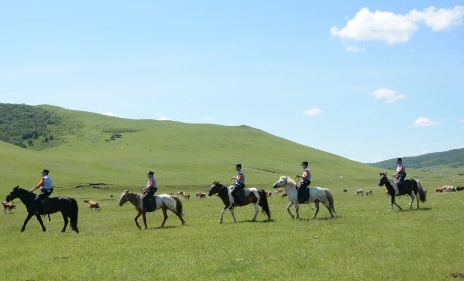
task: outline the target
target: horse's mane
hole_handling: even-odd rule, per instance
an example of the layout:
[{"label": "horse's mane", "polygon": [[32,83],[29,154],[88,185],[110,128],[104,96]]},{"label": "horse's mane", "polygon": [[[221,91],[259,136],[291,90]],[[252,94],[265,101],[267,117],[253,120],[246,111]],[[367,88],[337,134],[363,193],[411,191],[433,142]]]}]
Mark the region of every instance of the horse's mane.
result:
[{"label": "horse's mane", "polygon": [[288,183],[294,185],[296,185],[296,181],[292,178],[284,175],[279,178],[282,179],[286,178],[287,182]]}]

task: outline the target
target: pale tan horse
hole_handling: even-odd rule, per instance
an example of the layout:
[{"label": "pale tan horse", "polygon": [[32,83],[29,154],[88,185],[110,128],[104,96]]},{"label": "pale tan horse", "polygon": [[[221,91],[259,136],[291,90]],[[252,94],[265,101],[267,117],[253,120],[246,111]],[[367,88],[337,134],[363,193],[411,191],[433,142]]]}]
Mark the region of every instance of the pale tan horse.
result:
[{"label": "pale tan horse", "polygon": [[[182,225],[186,225],[184,219],[182,218],[183,214],[183,208],[181,200],[176,196],[164,194],[159,194],[161,195],[153,196],[150,200],[156,200],[156,207],[155,211],[161,208],[163,212],[164,219],[160,227],[163,227],[168,217],[167,212],[168,209],[172,211],[182,221]],[[131,193],[127,190],[124,190],[121,195],[119,202],[120,207],[128,201],[133,205],[134,205],[138,213],[134,219],[137,227],[141,230],[141,227],[138,222],[138,218],[142,215],[143,220],[145,228],[147,230],[146,216],[146,212],[141,207],[141,203],[142,199],[140,194]]]}]

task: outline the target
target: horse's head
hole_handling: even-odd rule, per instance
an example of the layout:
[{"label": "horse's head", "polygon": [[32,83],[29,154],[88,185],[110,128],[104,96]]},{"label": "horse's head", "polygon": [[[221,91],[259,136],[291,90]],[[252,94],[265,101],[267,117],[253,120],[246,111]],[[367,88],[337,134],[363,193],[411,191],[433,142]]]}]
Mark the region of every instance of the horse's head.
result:
[{"label": "horse's head", "polygon": [[128,200],[129,202],[129,192],[128,190],[124,190],[121,195],[119,202],[120,207],[121,206],[127,202]]},{"label": "horse's head", "polygon": [[19,192],[19,186],[15,186],[17,187],[14,187],[12,191],[6,196],[6,202],[9,202],[15,199],[16,198],[20,197]]},{"label": "horse's head", "polygon": [[213,194],[218,193],[219,189],[224,186],[218,182],[213,182],[213,184],[212,184],[208,193],[208,196],[212,196]]},{"label": "horse's head", "polygon": [[273,184],[273,188],[287,187],[285,186],[289,185],[294,185],[295,183],[292,179],[287,177],[288,176],[281,176],[278,181],[277,181]]},{"label": "horse's head", "polygon": [[380,173],[379,177],[378,186],[382,186],[387,184],[385,183],[389,183],[388,182],[387,174],[385,173]]}]

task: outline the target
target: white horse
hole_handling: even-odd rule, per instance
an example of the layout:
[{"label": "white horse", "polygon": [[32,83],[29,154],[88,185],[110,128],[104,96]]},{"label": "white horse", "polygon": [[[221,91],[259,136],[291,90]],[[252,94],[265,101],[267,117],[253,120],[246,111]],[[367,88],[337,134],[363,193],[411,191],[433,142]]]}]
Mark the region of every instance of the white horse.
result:
[{"label": "white horse", "polygon": [[[309,203],[314,202],[316,208],[315,213],[312,218],[316,218],[319,211],[319,201],[326,207],[330,214],[332,218],[334,217],[333,213],[336,213],[334,206],[334,201],[332,193],[326,188],[318,187],[308,187],[310,196],[309,200],[304,203]],[[287,210],[291,217],[295,218],[290,209],[291,205],[295,205],[296,214],[296,218],[299,219],[299,213],[298,192],[296,188],[297,184],[293,179],[286,176],[281,176],[278,181],[273,184],[273,188],[278,188],[283,187],[287,193],[287,197],[290,202],[287,206]]]}]

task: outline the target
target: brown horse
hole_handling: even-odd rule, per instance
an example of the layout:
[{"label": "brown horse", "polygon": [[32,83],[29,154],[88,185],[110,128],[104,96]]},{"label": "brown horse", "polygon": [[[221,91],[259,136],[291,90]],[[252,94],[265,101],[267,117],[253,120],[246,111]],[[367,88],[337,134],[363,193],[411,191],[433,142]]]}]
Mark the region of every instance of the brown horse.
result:
[{"label": "brown horse", "polygon": [[[268,220],[271,220],[271,215],[268,204],[266,193],[266,191],[252,187],[253,188],[244,188],[242,192],[244,192],[246,199],[240,206],[244,206],[250,204],[254,204],[255,209],[255,213],[252,221],[256,221],[256,218],[259,211],[259,206],[261,206],[263,211],[267,214]],[[212,196],[214,194],[218,194],[225,206],[221,212],[220,223],[224,222],[223,221],[223,215],[227,208],[229,209],[232,215],[234,222],[236,222],[236,218],[234,213],[234,209],[236,206],[234,203],[234,199],[229,188],[223,185],[218,182],[214,182],[211,186],[209,191],[208,196]]]},{"label": "brown horse", "polygon": [[[186,223],[182,217],[183,213],[183,208],[181,200],[176,196],[169,195],[165,194],[160,194],[149,199],[153,205],[152,201],[156,201],[156,208],[153,210],[155,211],[161,208],[163,212],[164,219],[160,227],[163,227],[168,217],[167,212],[168,209],[172,211],[181,221],[183,226]],[[138,213],[134,219],[137,227],[141,230],[141,227],[138,222],[138,218],[142,215],[145,228],[147,230],[146,216],[146,212],[141,208],[141,204],[142,200],[141,195],[137,194],[131,193],[127,190],[124,190],[121,195],[119,202],[120,207],[128,201],[133,205],[134,205]]]}]

